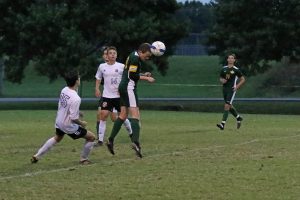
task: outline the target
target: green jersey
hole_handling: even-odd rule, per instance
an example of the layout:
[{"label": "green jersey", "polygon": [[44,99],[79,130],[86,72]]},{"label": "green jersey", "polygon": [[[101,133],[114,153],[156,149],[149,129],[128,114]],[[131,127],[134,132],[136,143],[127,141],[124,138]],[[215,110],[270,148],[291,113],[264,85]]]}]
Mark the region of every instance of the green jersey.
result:
[{"label": "green jersey", "polygon": [[228,81],[222,86],[225,88],[233,88],[235,86],[238,79],[239,78],[243,76],[242,72],[236,67],[234,66],[232,67],[224,66],[221,71],[220,73],[220,77],[225,79]]},{"label": "green jersey", "polygon": [[139,57],[137,52],[135,51],[136,52],[132,52],[128,57],[126,61],[121,81],[119,85],[119,91],[126,91],[129,89],[136,89],[137,83],[140,78],[140,74],[142,65],[142,62]]}]

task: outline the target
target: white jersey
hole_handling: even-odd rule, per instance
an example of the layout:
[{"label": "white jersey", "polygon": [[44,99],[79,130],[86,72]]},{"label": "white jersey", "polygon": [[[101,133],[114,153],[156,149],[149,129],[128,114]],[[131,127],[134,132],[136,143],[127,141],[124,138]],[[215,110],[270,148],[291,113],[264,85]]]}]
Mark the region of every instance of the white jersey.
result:
[{"label": "white jersey", "polygon": [[124,68],[124,64],[117,62],[116,62],[112,65],[110,65],[106,63],[103,63],[99,65],[95,78],[98,80],[104,79],[103,93],[102,96],[108,98],[119,98],[120,96],[118,91],[118,87],[121,80],[122,75]]},{"label": "white jersey", "polygon": [[55,128],[59,128],[61,130],[66,133],[74,133],[78,130],[79,126],[79,125],[72,122],[72,120],[77,119],[79,119],[79,109],[81,101],[81,99],[78,95],[76,91],[69,88],[70,87],[64,87],[61,92],[59,101],[58,106],[57,116],[56,117]]}]

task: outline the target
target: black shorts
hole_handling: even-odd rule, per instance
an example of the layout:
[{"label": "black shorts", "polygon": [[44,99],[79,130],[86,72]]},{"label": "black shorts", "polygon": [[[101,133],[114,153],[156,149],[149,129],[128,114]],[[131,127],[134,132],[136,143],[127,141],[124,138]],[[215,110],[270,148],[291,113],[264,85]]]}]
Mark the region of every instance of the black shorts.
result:
[{"label": "black shorts", "polygon": [[223,97],[226,104],[232,105],[233,101],[235,97],[236,91],[235,91],[231,88],[223,88]]},{"label": "black shorts", "polygon": [[66,133],[61,130],[57,128],[56,129],[56,133],[58,136],[62,136],[66,134],[71,137],[71,138],[75,140],[76,139],[82,138],[86,136],[87,132],[87,130],[86,129],[79,126],[78,130],[74,133]]},{"label": "black shorts", "polygon": [[107,110],[111,112],[113,112],[113,108],[115,108],[119,113],[120,111],[120,98],[111,98],[101,97],[101,99],[99,101],[99,107],[101,107],[101,110]]}]

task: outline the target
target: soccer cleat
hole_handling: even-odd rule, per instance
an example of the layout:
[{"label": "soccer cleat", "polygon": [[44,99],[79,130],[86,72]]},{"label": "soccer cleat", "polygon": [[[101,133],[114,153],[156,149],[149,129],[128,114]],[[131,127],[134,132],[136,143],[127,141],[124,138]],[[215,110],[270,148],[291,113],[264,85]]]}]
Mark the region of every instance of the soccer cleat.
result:
[{"label": "soccer cleat", "polygon": [[87,159],[83,159],[85,160],[81,160],[80,159],[79,164],[84,165],[88,165],[93,163]]},{"label": "soccer cleat", "polygon": [[113,142],[114,141],[107,140],[106,145],[109,151],[112,155],[115,155],[114,151]]},{"label": "soccer cleat", "polygon": [[237,128],[238,130],[241,126],[241,123],[243,119],[242,117],[238,117],[237,120]]},{"label": "soccer cleat", "polygon": [[38,159],[34,156],[32,156],[31,161],[32,165],[33,164],[38,162]]},{"label": "soccer cleat", "polygon": [[132,148],[135,152],[138,157],[141,158],[143,157],[141,153],[141,148],[138,144],[134,143],[132,143]]},{"label": "soccer cleat", "polygon": [[98,139],[98,141],[94,143],[94,147],[99,147],[103,145],[103,141],[99,141]]},{"label": "soccer cleat", "polygon": [[220,130],[224,130],[224,125],[222,124],[218,124],[216,125]]}]

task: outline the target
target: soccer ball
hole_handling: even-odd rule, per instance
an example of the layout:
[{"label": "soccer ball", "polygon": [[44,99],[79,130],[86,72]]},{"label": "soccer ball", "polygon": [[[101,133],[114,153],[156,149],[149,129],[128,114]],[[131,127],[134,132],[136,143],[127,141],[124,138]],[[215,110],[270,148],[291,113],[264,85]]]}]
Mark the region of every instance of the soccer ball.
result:
[{"label": "soccer ball", "polygon": [[151,53],[155,56],[162,56],[166,50],[165,44],[163,42],[159,41],[156,41],[152,43],[151,48]]}]

